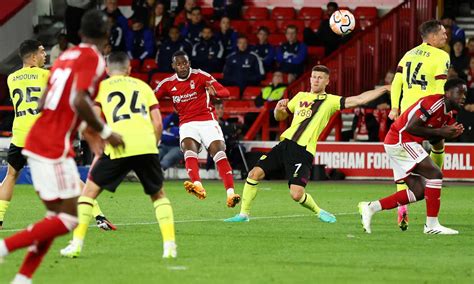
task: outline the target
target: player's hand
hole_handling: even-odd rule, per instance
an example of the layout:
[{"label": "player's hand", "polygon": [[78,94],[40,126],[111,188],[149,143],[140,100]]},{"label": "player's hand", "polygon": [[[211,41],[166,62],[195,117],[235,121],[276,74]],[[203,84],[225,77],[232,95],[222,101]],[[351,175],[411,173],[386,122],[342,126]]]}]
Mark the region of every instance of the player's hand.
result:
[{"label": "player's hand", "polygon": [[392,108],[388,116],[391,120],[396,120],[399,116],[399,109],[397,108]]},{"label": "player's hand", "polygon": [[214,86],[212,86],[211,82],[207,81],[206,82],[206,86],[205,88],[208,93],[212,96],[216,96],[217,95],[217,91],[215,90]]},{"label": "player's hand", "polygon": [[277,110],[282,111],[286,110],[287,106],[289,100],[287,99],[282,99],[280,100],[279,100],[275,108]]},{"label": "player's hand", "polygon": [[461,135],[464,130],[463,124],[455,123],[454,124],[446,126],[441,127],[439,131],[440,131],[440,136],[445,137],[443,138],[451,139]]},{"label": "player's hand", "polygon": [[115,132],[111,132],[113,133],[106,139],[105,140],[113,147],[120,151],[122,149],[125,147],[125,144],[123,140],[121,135]]},{"label": "player's hand", "polygon": [[104,140],[101,138],[99,133],[91,128],[92,127],[86,127],[82,132],[83,137],[87,142],[91,150],[95,155],[96,157],[100,157],[102,155],[105,145]]}]

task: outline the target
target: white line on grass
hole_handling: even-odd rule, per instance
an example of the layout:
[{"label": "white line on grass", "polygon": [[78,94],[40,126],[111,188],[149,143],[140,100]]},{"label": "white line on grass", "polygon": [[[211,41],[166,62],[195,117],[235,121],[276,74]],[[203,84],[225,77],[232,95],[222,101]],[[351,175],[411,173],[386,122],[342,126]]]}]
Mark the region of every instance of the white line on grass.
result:
[{"label": "white line on grass", "polygon": [[[256,220],[277,219],[295,218],[304,217],[314,216],[313,215],[305,214],[296,214],[294,215],[272,216],[251,217],[251,220]],[[191,219],[189,220],[175,220],[175,223],[184,223],[205,222],[221,222],[225,219]],[[157,224],[156,220],[155,222],[146,222],[124,223],[115,223],[113,224],[119,227],[124,226],[134,226],[149,225],[153,225]],[[15,232],[25,229],[23,228],[19,229],[8,229],[0,230],[0,233],[5,232]],[[355,212],[351,212],[349,213],[340,213],[334,214],[335,216],[354,215],[360,214]],[[94,224],[88,227],[96,227]]]}]

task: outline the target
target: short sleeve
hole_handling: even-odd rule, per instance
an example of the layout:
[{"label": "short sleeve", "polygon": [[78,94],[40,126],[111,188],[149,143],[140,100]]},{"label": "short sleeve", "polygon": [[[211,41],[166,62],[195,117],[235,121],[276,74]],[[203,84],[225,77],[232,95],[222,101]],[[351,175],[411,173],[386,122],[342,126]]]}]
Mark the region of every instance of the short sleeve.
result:
[{"label": "short sleeve", "polygon": [[294,113],[296,106],[301,96],[302,92],[300,92],[288,102],[287,107],[287,111]]},{"label": "short sleeve", "polygon": [[162,97],[167,95],[168,93],[166,87],[166,85],[164,81],[161,81],[158,85],[154,91],[155,93],[155,98],[160,99]]},{"label": "short sleeve", "polygon": [[144,84],[142,88],[143,88],[146,95],[147,101],[147,105],[148,109],[153,110],[151,109],[159,108],[159,104],[154,92],[153,91],[147,84]]},{"label": "short sleeve", "polygon": [[75,75],[76,91],[88,91],[92,96],[95,92],[99,81],[103,76],[105,71],[105,61],[98,55],[94,53],[90,52],[84,52],[80,57],[74,71]]}]

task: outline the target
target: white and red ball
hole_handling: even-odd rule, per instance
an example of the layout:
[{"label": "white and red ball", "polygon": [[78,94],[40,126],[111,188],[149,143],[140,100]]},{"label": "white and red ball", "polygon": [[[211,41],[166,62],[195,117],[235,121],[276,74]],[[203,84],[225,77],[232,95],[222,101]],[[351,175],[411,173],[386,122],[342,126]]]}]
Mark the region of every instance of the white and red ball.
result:
[{"label": "white and red ball", "polygon": [[356,24],[355,19],[353,15],[350,11],[346,10],[338,10],[333,13],[330,18],[330,27],[334,33],[338,34],[339,35],[346,35],[350,33],[354,30]]}]

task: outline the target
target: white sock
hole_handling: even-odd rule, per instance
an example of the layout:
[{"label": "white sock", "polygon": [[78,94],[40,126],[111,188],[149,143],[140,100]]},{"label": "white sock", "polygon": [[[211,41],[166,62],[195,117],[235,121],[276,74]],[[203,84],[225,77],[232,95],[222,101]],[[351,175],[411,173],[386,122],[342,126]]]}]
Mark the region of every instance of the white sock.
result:
[{"label": "white sock", "polygon": [[242,217],[249,217],[249,215],[248,214],[240,213],[238,214]]},{"label": "white sock", "polygon": [[436,226],[440,225],[438,219],[438,217],[427,217],[426,222],[427,227],[432,228]]},{"label": "white sock", "polygon": [[9,253],[4,241],[5,240],[0,240],[0,257],[4,257],[8,255]]},{"label": "white sock", "polygon": [[227,192],[227,196],[233,195],[235,193],[233,188],[228,188],[226,192]]},{"label": "white sock", "polygon": [[33,281],[29,278],[21,274],[17,274],[11,283],[12,284],[31,284],[32,282]]},{"label": "white sock", "polygon": [[370,201],[368,205],[369,209],[373,212],[371,213],[375,213],[377,212],[382,211],[382,207],[380,202],[378,201],[372,201],[371,203]]}]

